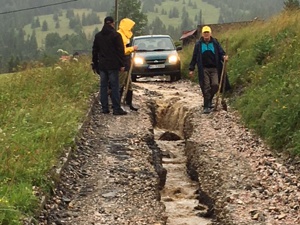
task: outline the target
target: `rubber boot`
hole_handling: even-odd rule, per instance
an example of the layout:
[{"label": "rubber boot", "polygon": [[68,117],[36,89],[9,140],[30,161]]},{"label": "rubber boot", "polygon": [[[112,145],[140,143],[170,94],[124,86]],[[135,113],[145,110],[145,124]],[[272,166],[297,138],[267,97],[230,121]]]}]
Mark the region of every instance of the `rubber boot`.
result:
[{"label": "rubber boot", "polygon": [[210,99],[208,99],[204,98],[204,105],[203,114],[208,114],[212,111],[211,110],[209,107]]},{"label": "rubber boot", "polygon": [[209,101],[208,107],[210,108],[214,108],[213,97],[215,96],[212,96]]},{"label": "rubber boot", "polygon": [[139,109],[134,107],[133,108],[132,102],[133,96],[133,92],[132,90],[128,90],[126,96],[126,104],[128,105],[131,110],[136,111]]}]

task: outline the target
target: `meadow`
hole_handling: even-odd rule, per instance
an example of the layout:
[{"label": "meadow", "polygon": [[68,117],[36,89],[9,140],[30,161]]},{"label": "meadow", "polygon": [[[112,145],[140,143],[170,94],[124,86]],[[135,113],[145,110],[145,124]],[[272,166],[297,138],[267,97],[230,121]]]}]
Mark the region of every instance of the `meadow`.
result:
[{"label": "meadow", "polygon": [[[218,22],[219,14],[220,14],[219,9],[205,2],[201,1],[192,1],[193,3],[196,2],[197,6],[197,8],[193,8],[189,6],[188,7],[187,0],[185,0],[186,4],[183,4],[182,1],[167,1],[163,2],[160,6],[156,5],[155,8],[155,12],[148,12],[147,14],[148,18],[148,22],[149,24],[157,17],[158,17],[163,21],[165,26],[167,27],[170,25],[174,27],[180,27],[181,21],[182,23],[181,15],[184,8],[188,11],[189,18],[194,22],[193,26],[196,28],[198,24],[199,21],[195,21],[195,17],[200,14],[199,13],[201,9],[202,13],[202,17],[204,18],[204,23],[211,24],[216,23]],[[179,18],[169,18],[169,15],[162,15],[161,12],[162,8],[168,12],[169,12],[169,10],[174,8],[175,7],[179,10],[180,14]]]},{"label": "meadow", "polygon": [[35,193],[49,194],[54,183],[50,172],[53,165],[57,165],[60,157],[66,150],[74,145],[74,139],[77,134],[79,125],[83,122],[91,103],[91,97],[97,90],[99,78],[90,71],[90,59],[80,59],[80,63],[75,61],[56,64],[49,68],[45,68],[38,64],[33,68],[28,69],[22,72],[13,74],[5,74],[0,76],[0,86],[1,90],[0,101],[0,190],[0,224],[20,224],[20,219],[32,216],[39,207],[40,199]]},{"label": "meadow", "polygon": [[[18,73],[0,75],[0,82],[0,178],[0,224],[11,225],[21,225],[22,218],[34,216],[39,207],[39,197],[35,195],[39,191],[49,195],[54,184],[50,172],[66,149],[74,147],[74,138],[78,135],[78,127],[85,119],[91,103],[91,96],[98,91],[98,77],[92,73],[90,66],[91,58],[83,58],[76,61],[56,64],[50,67],[44,67],[38,63],[34,66]],[[299,72],[300,46],[298,39],[300,27],[299,22],[300,12],[292,13],[284,12],[265,22],[258,21],[243,27],[233,27],[215,35],[224,47],[227,39],[229,44],[228,49],[229,60],[228,65],[228,75],[233,88],[229,101],[230,106],[240,114],[244,125],[261,137],[276,153],[283,153],[296,158],[300,155],[300,76]],[[184,47],[180,54],[182,62],[182,79],[188,79],[188,66],[194,45]]]},{"label": "meadow", "polygon": [[[66,12],[64,10],[61,16],[59,16],[59,23],[60,27],[59,28],[55,28],[56,23],[53,19],[53,15],[54,14],[44,15],[38,17],[41,24],[41,27],[35,28],[36,36],[39,49],[40,48],[44,48],[45,46],[45,39],[48,33],[58,33],[61,37],[67,34],[73,34],[75,33],[73,29],[70,29],[69,24],[69,20],[66,16]],[[83,30],[86,35],[86,36],[91,38],[93,33],[95,29],[101,30],[103,24],[97,24],[95,25],[87,26],[83,26]],[[85,9],[76,9],[75,11],[74,9],[74,14],[79,16],[81,19],[84,12],[87,16],[87,14],[91,13],[91,10]],[[33,30],[31,27],[31,24],[27,24],[24,28],[26,35],[31,35]],[[100,12],[102,13],[97,13],[97,14],[100,19],[100,21],[103,21],[106,16],[107,12]],[[42,31],[42,27],[43,21],[46,21],[48,25],[48,30],[46,31]]]},{"label": "meadow", "polygon": [[[254,22],[247,26],[232,28],[222,32],[214,34],[224,47],[227,38],[229,43],[228,54],[230,58],[228,65],[228,72],[229,78],[234,89],[230,97],[231,105],[238,110],[241,115],[244,124],[264,139],[267,144],[279,152],[295,156],[300,155],[300,106],[299,102],[300,94],[300,74],[299,70],[300,50],[300,45],[298,38],[300,25],[298,23],[300,16],[298,11],[291,12],[287,11],[283,11],[282,13],[264,22],[260,21]],[[184,72],[187,73],[189,60],[192,53],[192,46],[182,51]]]}]

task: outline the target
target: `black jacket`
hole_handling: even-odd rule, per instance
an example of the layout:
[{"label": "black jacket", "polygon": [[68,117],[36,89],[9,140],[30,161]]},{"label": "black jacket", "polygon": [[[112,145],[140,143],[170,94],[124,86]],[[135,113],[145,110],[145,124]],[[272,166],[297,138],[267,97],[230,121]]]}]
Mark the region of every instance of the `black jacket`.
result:
[{"label": "black jacket", "polygon": [[121,67],[124,67],[125,63],[124,47],[121,35],[114,29],[111,25],[105,24],[100,32],[96,33],[93,44],[92,59],[94,65],[97,69],[106,71],[107,70],[120,70]]}]

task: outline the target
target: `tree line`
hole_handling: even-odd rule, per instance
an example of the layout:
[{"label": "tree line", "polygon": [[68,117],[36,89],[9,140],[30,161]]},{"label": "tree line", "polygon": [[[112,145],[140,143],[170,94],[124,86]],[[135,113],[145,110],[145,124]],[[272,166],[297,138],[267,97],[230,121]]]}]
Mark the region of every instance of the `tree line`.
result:
[{"label": "tree line", "polygon": [[[76,1],[65,4],[49,6],[50,5],[48,0],[21,0],[1,0],[1,9],[0,13],[1,18],[0,29],[0,73],[11,72],[18,70],[37,60],[42,62],[47,65],[57,61],[57,47],[70,49],[69,50],[71,54],[74,49],[89,49],[91,44],[91,37],[87,37],[82,31],[82,26],[85,26],[95,24],[101,24],[101,20],[96,16],[96,12],[108,12],[112,9],[114,2],[110,0],[94,0]],[[64,10],[67,10],[69,22],[70,28],[74,30],[74,34],[61,37],[55,30],[50,34],[46,36],[44,47],[42,50],[38,47],[35,29],[40,27],[44,31],[48,31],[48,25],[47,21],[40,21],[38,16],[50,14],[53,14],[53,19],[57,21],[55,27],[59,28],[58,14]],[[72,15],[72,9],[93,9],[92,14],[83,15],[81,19],[76,15]],[[31,34],[25,34],[24,27],[30,23],[33,30]],[[20,10],[16,12],[8,13],[15,10]],[[46,7],[37,7],[39,6],[48,6]]]},{"label": "tree line", "polygon": [[[96,12],[109,12],[114,16],[114,1],[110,0],[81,0],[57,6],[53,5],[48,7],[34,8],[38,5],[42,6],[49,4],[49,0],[21,0],[1,0],[2,4],[2,12],[8,12],[11,10],[28,8],[33,7],[34,9],[30,10],[26,10],[11,14],[1,14],[2,20],[0,27],[0,73],[15,71],[22,62],[39,60],[46,64],[50,64],[57,60],[57,49],[61,48],[66,50],[72,54],[75,49],[86,50],[90,50],[94,33],[100,31],[96,28],[89,37],[82,31],[83,26],[103,23],[98,17]],[[118,12],[119,14],[119,19],[126,17],[132,18],[136,23],[134,30],[135,35],[139,35],[149,33],[169,34],[175,39],[179,38],[183,30],[195,29],[198,24],[200,25],[206,23],[203,17],[202,9],[198,9],[197,0],[167,0],[181,3],[183,6],[182,10],[175,7],[167,9],[156,7],[162,5],[166,0],[119,0]],[[283,4],[282,0],[254,0],[250,1],[236,0],[202,0],[220,9],[219,23],[240,21],[253,19],[254,17],[267,18],[275,14],[284,8],[289,9],[299,7],[299,0],[286,0]],[[66,10],[66,16],[69,21],[69,27],[74,30],[74,34],[61,36],[55,30],[46,36],[43,49],[38,48],[35,29],[40,27],[44,31],[49,31],[48,22],[39,20],[39,15],[52,14],[55,22],[55,29],[60,27],[59,19],[62,15],[62,10]],[[161,15],[166,15],[170,18],[179,18],[181,22],[177,27],[173,26],[166,26],[158,15],[153,21],[149,22],[147,16],[147,12],[155,12]],[[80,17],[74,13],[74,9],[92,9],[92,13],[84,14]],[[194,18],[190,18],[188,11],[191,8],[200,10]],[[31,24],[32,34],[25,34],[23,29],[26,24]]]}]

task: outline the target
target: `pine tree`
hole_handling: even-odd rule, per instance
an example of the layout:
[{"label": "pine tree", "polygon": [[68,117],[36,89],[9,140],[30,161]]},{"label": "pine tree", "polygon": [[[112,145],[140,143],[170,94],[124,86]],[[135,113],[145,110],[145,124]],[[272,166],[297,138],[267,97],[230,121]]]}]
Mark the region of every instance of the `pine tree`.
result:
[{"label": "pine tree", "polygon": [[41,27],[39,18],[38,16],[35,22],[35,27],[40,27],[40,25]]},{"label": "pine tree", "polygon": [[59,22],[59,17],[58,13],[54,13],[53,16],[53,20],[57,22],[58,20]]},{"label": "pine tree", "polygon": [[286,0],[284,3],[284,9],[287,10],[295,10],[300,8],[300,4],[298,0]]},{"label": "pine tree", "polygon": [[60,24],[58,20],[55,25],[55,28],[58,29],[60,28]]},{"label": "pine tree", "polygon": [[46,20],[44,20],[43,23],[42,27],[42,31],[47,31],[48,29],[48,24]]},{"label": "pine tree", "polygon": [[[118,19],[119,21],[124,18],[128,18],[133,20],[135,23],[134,30],[134,34],[137,35],[141,34],[143,30],[146,26],[148,21],[147,16],[147,15],[141,12],[141,1],[137,0],[119,0],[118,9],[118,14],[119,18]],[[114,15],[114,7],[111,15]]]}]

